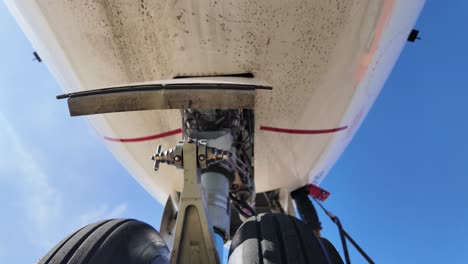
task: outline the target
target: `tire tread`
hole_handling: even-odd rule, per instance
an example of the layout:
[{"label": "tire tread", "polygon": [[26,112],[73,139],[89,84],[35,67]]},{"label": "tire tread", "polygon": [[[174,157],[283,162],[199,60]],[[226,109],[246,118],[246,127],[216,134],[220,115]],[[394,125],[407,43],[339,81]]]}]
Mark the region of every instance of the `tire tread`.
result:
[{"label": "tire tread", "polygon": [[237,231],[232,240],[229,255],[229,264],[243,263],[282,264],[294,263],[299,264],[312,263],[323,264],[328,263],[325,253],[322,249],[321,241],[307,225],[298,219],[288,215],[267,213],[252,217],[246,220]]},{"label": "tire tread", "polygon": [[153,228],[147,224],[133,219],[110,219],[85,226],[67,237],[60,242],[41,259],[37,264],[58,264],[66,263],[70,264],[97,263],[168,263],[170,253],[161,235]]}]

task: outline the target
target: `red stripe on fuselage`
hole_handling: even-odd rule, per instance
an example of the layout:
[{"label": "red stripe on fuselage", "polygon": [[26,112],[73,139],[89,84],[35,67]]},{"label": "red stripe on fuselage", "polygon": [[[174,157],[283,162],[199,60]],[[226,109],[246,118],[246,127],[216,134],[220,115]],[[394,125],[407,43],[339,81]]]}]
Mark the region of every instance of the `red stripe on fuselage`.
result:
[{"label": "red stripe on fuselage", "polygon": [[357,83],[359,83],[363,80],[365,76],[368,71],[369,66],[372,62],[376,53],[382,37],[387,25],[391,18],[395,4],[395,0],[384,0],[384,1],[375,29],[374,34],[369,51],[361,56],[359,64],[355,70],[354,77]]},{"label": "red stripe on fuselage", "polygon": [[332,133],[340,131],[347,129],[348,126],[344,126],[330,129],[312,130],[291,129],[281,128],[270,127],[264,126],[260,126],[260,130],[282,133],[295,134],[323,134]]},{"label": "red stripe on fuselage", "polygon": [[143,137],[133,138],[113,138],[104,136],[104,139],[109,141],[118,142],[130,143],[133,142],[139,142],[153,140],[170,136],[178,134],[182,132],[182,129],[180,128],[178,129],[177,129],[158,134]]},{"label": "red stripe on fuselage", "polygon": [[[348,126],[339,127],[330,129],[312,130],[290,129],[270,127],[265,126],[261,126],[260,129],[261,130],[273,132],[293,134],[323,134],[332,133],[340,131],[347,129]],[[162,138],[170,136],[176,135],[182,132],[181,128],[177,129],[158,134],[143,137],[133,138],[115,138],[104,136],[104,139],[109,141],[116,142],[130,143],[135,142],[139,142],[153,140]]]}]

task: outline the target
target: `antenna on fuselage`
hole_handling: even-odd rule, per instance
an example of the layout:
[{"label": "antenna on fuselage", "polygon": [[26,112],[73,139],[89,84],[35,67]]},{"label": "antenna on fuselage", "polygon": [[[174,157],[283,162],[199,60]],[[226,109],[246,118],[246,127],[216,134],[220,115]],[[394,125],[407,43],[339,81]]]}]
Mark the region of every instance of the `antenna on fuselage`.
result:
[{"label": "antenna on fuselage", "polygon": [[35,51],[33,53],[34,57],[33,61],[38,61],[40,64],[42,61],[42,60],[38,53]]},{"label": "antenna on fuselage", "polygon": [[419,36],[418,38],[419,30],[413,29],[408,36],[407,41],[410,42],[415,42],[417,40],[421,40],[421,39]]}]

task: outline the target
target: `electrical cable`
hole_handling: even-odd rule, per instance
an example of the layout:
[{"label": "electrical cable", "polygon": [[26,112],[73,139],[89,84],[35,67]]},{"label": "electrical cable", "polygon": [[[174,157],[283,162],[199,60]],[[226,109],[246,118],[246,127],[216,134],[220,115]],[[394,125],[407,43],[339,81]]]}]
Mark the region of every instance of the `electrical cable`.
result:
[{"label": "electrical cable", "polygon": [[246,209],[247,210],[251,213],[251,216],[255,216],[256,214],[255,210],[251,207],[245,202],[240,200],[231,193],[229,193],[229,196],[231,199],[232,200],[242,208]]},{"label": "electrical cable", "polygon": [[250,218],[252,216],[248,214],[243,211],[241,207],[240,209],[240,206],[234,203],[233,206],[237,212],[246,218]]}]

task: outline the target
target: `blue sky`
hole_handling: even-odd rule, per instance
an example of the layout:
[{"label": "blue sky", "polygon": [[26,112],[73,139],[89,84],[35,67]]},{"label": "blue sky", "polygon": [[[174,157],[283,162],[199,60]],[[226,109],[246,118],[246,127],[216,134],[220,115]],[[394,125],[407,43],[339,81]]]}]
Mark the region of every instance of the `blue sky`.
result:
[{"label": "blue sky", "polygon": [[[352,142],[322,185],[333,194],[324,205],[340,217],[345,227],[377,263],[468,263],[468,209],[467,174],[468,132],[467,114],[468,52],[468,2],[460,1],[428,1],[416,27],[421,30],[423,40],[406,46],[395,68],[370,113]],[[105,148],[103,143],[83,118],[70,118],[65,102],[54,100],[62,91],[43,64],[31,61],[33,49],[3,5],[0,4],[0,144],[0,202],[2,210],[0,221],[0,263],[33,263],[49,250],[56,242],[83,225],[103,218],[116,217],[128,217],[143,220],[159,228],[161,208],[128,174]],[[340,249],[339,237],[333,224],[322,215],[323,233]],[[356,253],[352,252],[353,263],[365,263]]]},{"label": "blue sky", "polygon": [[33,263],[47,252],[51,247],[65,236],[84,225],[102,218],[117,217],[126,217],[139,219],[158,227],[161,215],[161,206],[151,198],[115,160],[91,127],[85,122],[84,118],[69,118],[66,102],[56,100],[55,96],[63,92],[43,64],[32,61],[32,47],[7,11],[3,3],[0,3],[0,32],[2,39],[0,46],[0,200],[2,211],[0,222],[0,263]]}]

